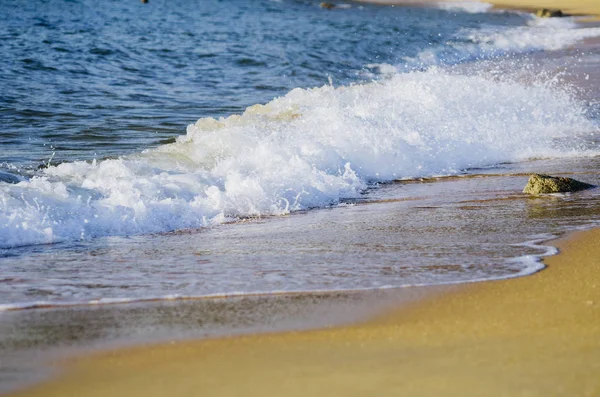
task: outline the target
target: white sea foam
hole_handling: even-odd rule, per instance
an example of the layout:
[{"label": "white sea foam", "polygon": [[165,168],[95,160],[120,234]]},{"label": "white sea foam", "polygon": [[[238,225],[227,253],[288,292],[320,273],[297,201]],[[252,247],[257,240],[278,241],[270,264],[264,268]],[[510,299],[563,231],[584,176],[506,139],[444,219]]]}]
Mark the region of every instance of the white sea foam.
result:
[{"label": "white sea foam", "polygon": [[535,157],[584,155],[583,142],[577,136],[599,131],[586,117],[583,108],[565,92],[540,84],[529,85],[477,76],[463,76],[433,69],[429,71],[395,75],[387,81],[339,88],[328,86],[311,89],[297,89],[267,104],[250,107],[242,114],[219,119],[204,118],[189,126],[186,134],[173,143],[132,156],[90,163],[82,162],[66,163],[46,169],[42,175],[16,184],[0,183],[0,247],[6,247],[79,239],[97,236],[151,233],[201,227],[239,217],[286,214],[292,211],[335,204],[343,197],[357,197],[369,183],[403,178],[454,174],[463,169]]},{"label": "white sea foam", "polygon": [[490,11],[493,7],[493,5],[489,3],[477,1],[450,1],[446,2],[442,2],[436,3],[436,7],[447,10],[452,11],[458,11],[470,13],[484,13]]},{"label": "white sea foam", "polygon": [[378,76],[389,77],[397,73],[398,73],[398,69],[393,65],[385,63],[376,63],[372,64],[368,64],[364,67],[369,71],[363,72],[363,77],[368,79],[369,78],[374,78]]},{"label": "white sea foam", "polygon": [[591,28],[577,28],[577,25],[572,20],[566,19],[545,19],[535,18],[526,26],[511,28],[504,31],[499,31],[492,29],[483,29],[467,34],[467,37],[472,41],[486,47],[490,51],[494,49],[504,51],[547,50],[557,50],[571,46],[584,39],[594,37],[600,36],[600,28],[595,27]]},{"label": "white sea foam", "polygon": [[600,27],[580,27],[571,18],[541,18],[531,17],[530,21],[525,26],[509,27],[488,26],[476,29],[464,29],[458,33],[455,40],[436,47],[429,48],[421,52],[415,57],[405,57],[405,67],[427,67],[431,65],[445,65],[500,56],[508,54],[523,53],[545,50],[552,51],[567,48],[587,38],[600,37]]}]

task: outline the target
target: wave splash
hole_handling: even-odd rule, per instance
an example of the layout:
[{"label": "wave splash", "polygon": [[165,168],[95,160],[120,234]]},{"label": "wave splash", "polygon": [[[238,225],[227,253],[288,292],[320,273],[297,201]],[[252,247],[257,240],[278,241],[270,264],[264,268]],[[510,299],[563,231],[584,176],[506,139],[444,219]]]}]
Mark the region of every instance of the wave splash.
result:
[{"label": "wave splash", "polygon": [[452,41],[421,51],[416,57],[405,57],[403,65],[398,65],[397,68],[410,70],[435,65],[452,65],[464,62],[493,58],[510,55],[531,53],[537,51],[554,51],[567,48],[587,38],[600,37],[600,27],[581,27],[571,18],[539,18],[532,16],[527,16],[528,20],[524,26],[508,27],[489,26],[476,29],[462,29]]},{"label": "wave splash", "polygon": [[102,161],[65,163],[45,169],[39,176],[15,184],[0,182],[0,248],[83,239],[100,236],[143,234],[202,227],[244,217],[285,214],[297,210],[334,205],[344,198],[358,197],[370,183],[425,176],[456,174],[466,169],[538,157],[576,156],[590,154],[585,147],[585,135],[598,133],[598,127],[586,116],[584,107],[564,91],[544,84],[524,84],[480,75],[464,76],[433,68],[427,71],[395,75],[386,80],[362,85],[297,89],[267,104],[249,107],[243,114],[219,119],[203,118],[188,127],[187,133],[175,142],[131,156]]},{"label": "wave splash", "polygon": [[488,3],[475,0],[467,0],[465,1],[447,1],[436,3],[435,4],[436,7],[442,9],[450,11],[457,11],[470,13],[475,14],[480,13],[484,13],[488,12],[493,9],[493,4]]}]

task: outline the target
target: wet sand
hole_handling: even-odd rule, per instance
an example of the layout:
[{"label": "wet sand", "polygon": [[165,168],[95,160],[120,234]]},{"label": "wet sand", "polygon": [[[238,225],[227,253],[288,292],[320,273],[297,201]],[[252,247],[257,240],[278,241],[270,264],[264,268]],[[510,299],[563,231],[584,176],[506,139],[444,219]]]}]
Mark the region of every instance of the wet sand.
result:
[{"label": "wet sand", "polygon": [[600,243],[600,230],[575,233],[557,243],[562,253],[546,260],[549,268],[530,277],[466,285],[457,291],[437,296],[364,324],[319,330],[258,335],[123,349],[67,361],[65,374],[55,380],[11,395],[15,397],[35,396],[188,396],[201,394],[207,396],[303,396],[308,395],[347,396],[351,395],[440,396],[600,396]]}]

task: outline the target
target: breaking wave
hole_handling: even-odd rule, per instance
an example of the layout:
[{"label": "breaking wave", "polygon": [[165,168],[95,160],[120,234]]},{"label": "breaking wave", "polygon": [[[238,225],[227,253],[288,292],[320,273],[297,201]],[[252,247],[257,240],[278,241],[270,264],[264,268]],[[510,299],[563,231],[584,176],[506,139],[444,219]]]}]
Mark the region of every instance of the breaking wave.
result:
[{"label": "breaking wave", "polygon": [[434,68],[427,71],[393,75],[388,79],[367,84],[341,87],[326,86],[310,89],[297,89],[264,105],[251,106],[242,114],[219,119],[203,118],[188,126],[187,133],[175,142],[131,156],[101,161],[65,163],[47,168],[33,178],[16,183],[0,182],[0,248],[81,239],[100,236],[155,233],[190,228],[197,228],[243,217],[286,214],[297,210],[334,205],[344,198],[358,197],[369,184],[405,178],[455,174],[471,168],[534,158],[586,155],[585,136],[598,133],[598,128],[586,115],[585,107],[566,92],[545,83],[527,84],[480,75],[464,76]]}]

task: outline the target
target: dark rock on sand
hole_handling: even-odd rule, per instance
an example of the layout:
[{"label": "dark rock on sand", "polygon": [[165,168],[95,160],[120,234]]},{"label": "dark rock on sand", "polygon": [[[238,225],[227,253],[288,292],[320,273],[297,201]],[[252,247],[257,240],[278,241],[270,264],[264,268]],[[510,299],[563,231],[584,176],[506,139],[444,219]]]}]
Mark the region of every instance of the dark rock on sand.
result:
[{"label": "dark rock on sand", "polygon": [[543,8],[545,9],[538,9],[535,16],[547,18],[558,17],[562,17],[566,16],[561,10],[555,9],[547,9]]},{"label": "dark rock on sand", "polygon": [[524,188],[523,193],[535,195],[542,194],[574,192],[595,187],[595,186],[569,178],[563,177],[556,177],[540,174],[532,174],[529,179],[528,183]]}]

